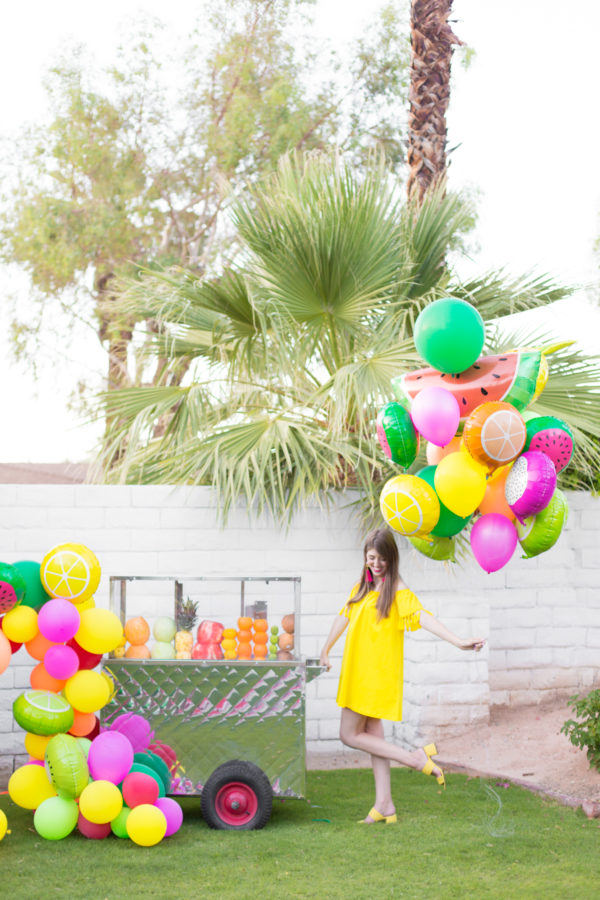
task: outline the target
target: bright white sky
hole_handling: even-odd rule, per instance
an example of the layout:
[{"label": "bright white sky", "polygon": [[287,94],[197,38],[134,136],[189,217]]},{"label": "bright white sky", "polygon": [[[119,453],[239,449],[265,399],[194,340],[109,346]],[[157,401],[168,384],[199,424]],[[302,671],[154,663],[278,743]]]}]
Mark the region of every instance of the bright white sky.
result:
[{"label": "bright white sky", "polygon": [[[454,0],[454,32],[476,50],[476,59],[466,73],[456,64],[449,122],[450,145],[461,144],[452,156],[451,187],[471,186],[480,190],[478,237],[480,249],[472,263],[474,270],[502,266],[515,275],[534,269],[552,274],[557,279],[586,286],[598,282],[598,269],[592,249],[600,230],[600,166],[596,163],[600,132],[597,114],[597,37],[600,32],[600,4],[595,0],[572,0],[567,14],[564,0],[503,0],[502,4],[476,0]],[[185,0],[107,0],[93,5],[76,0],[26,0],[6,6],[0,38],[0,131],[5,135],[37,117],[44,106],[43,73],[65,40],[87,44],[101,63],[109,60],[125,17],[134,17],[141,10],[171,22],[172,31],[184,36],[198,6]],[[65,406],[76,381],[104,368],[104,357],[95,343],[65,346],[55,338],[42,367],[43,376],[39,384],[9,359],[5,317],[0,303],[0,383],[3,387],[3,421],[0,462],[84,460],[94,445],[96,429],[79,424]],[[559,337],[578,339],[587,350],[600,353],[600,313],[583,288],[576,298],[545,311],[539,324],[554,329]],[[383,0],[345,0],[340,17],[340,0],[317,0],[317,19],[324,34],[337,41],[358,35]],[[71,361],[55,368],[53,358]],[[7,290],[24,289],[19,285],[3,285]]]}]

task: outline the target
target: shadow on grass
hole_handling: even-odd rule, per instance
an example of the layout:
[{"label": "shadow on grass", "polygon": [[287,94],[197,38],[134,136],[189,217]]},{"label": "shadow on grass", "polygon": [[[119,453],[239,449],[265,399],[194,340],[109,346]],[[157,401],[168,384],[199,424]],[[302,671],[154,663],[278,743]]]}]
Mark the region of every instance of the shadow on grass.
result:
[{"label": "shadow on grass", "polygon": [[420,898],[538,898],[545,893],[553,897],[587,900],[595,894],[600,874],[598,823],[586,819],[582,812],[556,805],[522,789],[451,774],[446,792],[432,779],[405,769],[393,768],[392,780],[399,821],[397,825],[360,826],[357,822],[373,804],[371,770],[308,772],[309,801],[275,799],[271,821],[263,831],[241,832],[212,831],[201,818],[199,799],[181,800],[185,818],[180,832],[153,848],[139,848],[127,840],[90,841],[75,833],[59,843],[44,841],[34,831],[32,813],[15,807],[5,796],[0,805],[7,814],[12,832],[0,844],[2,867],[2,896],[10,900],[63,897],[67,900],[137,900],[143,898],[268,898]]}]

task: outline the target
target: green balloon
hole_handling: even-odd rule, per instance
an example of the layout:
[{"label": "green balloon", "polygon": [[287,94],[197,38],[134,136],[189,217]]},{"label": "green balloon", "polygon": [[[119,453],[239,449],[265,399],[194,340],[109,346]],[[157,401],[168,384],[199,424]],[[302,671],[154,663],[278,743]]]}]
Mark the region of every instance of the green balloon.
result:
[{"label": "green balloon", "polygon": [[408,410],[394,400],[381,409],[377,417],[377,423],[376,427],[378,440],[387,457],[397,464],[405,468],[409,467],[414,461],[419,449],[419,436],[413,424]]},{"label": "green balloon", "polygon": [[131,810],[124,805],[116,818],[111,821],[111,830],[118,838],[127,839],[129,837],[126,826],[128,816]]},{"label": "green balloon", "polygon": [[560,489],[556,489],[548,506],[535,516],[525,519],[523,523],[517,522],[517,529],[520,545],[524,552],[523,558],[531,558],[547,551],[557,542],[568,516],[568,507],[565,495]]},{"label": "green balloon", "polygon": [[74,800],[56,796],[44,800],[36,810],[34,816],[34,826],[39,835],[48,840],[61,840],[70,834],[74,829],[77,823],[79,812],[77,804]]},{"label": "green balloon", "polygon": [[409,541],[421,554],[426,556],[431,559],[438,561],[446,561],[455,562],[455,550],[453,537],[434,537],[430,542],[424,539],[410,537]]},{"label": "green balloon", "polygon": [[433,302],[423,309],[415,322],[414,339],[418,354],[433,368],[443,373],[454,374],[461,373],[474,364],[481,354],[485,338],[485,328],[483,320],[478,311],[466,301],[448,297]]},{"label": "green balloon", "polygon": [[[440,505],[440,515],[437,523],[430,533],[435,537],[452,537],[461,531],[468,523],[472,517],[472,515],[463,518],[455,514],[447,507],[438,498]],[[426,481],[431,487],[435,491],[434,477],[437,466],[431,465],[419,471],[416,475]]]},{"label": "green balloon", "polygon": [[3,615],[24,602],[26,590],[26,584],[24,578],[15,565],[6,563],[0,562],[0,615]]},{"label": "green balloon", "polygon": [[159,788],[159,797],[167,796],[162,778],[159,776],[156,770],[147,765],[134,762],[130,769],[130,773],[137,772],[148,775],[155,780]]},{"label": "green balloon", "polygon": [[138,752],[134,754],[134,763],[149,767],[161,780],[166,792],[170,791],[171,781],[171,776],[168,768],[163,759],[151,751],[148,750],[143,752]]},{"label": "green balloon", "polygon": [[19,571],[25,583],[25,596],[21,604],[37,610],[45,603],[51,599],[50,595],[45,591],[40,578],[40,563],[27,560],[14,563],[14,567]]}]

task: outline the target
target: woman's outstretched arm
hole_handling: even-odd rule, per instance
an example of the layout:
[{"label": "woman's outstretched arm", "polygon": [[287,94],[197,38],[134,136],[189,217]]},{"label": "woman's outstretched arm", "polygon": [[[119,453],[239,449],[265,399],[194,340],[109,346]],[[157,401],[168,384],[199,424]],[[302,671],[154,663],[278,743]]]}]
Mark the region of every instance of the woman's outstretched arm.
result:
[{"label": "woman's outstretched arm", "polygon": [[338,615],[334,620],[328,636],[320,655],[320,664],[326,667],[328,671],[331,667],[331,664],[329,660],[329,652],[335,643],[341,635],[347,626],[349,621],[348,618],[342,615]]},{"label": "woman's outstretched arm", "polygon": [[477,651],[481,650],[485,643],[485,639],[481,638],[468,638],[464,639],[457,636],[438,620],[428,612],[422,610],[420,613],[420,625],[425,630],[463,650],[473,650]]}]

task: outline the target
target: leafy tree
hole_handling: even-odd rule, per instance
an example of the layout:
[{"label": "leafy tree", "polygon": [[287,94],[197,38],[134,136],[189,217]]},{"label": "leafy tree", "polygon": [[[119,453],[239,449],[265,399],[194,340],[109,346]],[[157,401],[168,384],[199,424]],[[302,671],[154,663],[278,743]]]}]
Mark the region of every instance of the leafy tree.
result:
[{"label": "leafy tree", "polygon": [[[186,269],[147,274],[141,282],[131,283],[119,301],[127,315],[161,323],[158,333],[148,334],[145,350],[150,359],[165,359],[167,371],[182,359],[194,359],[185,384],[142,387],[108,394],[105,408],[122,423],[105,440],[106,476],[124,481],[215,484],[224,516],[238,496],[284,519],[311,497],[320,502],[336,487],[359,486],[367,516],[376,510],[381,483],[395,471],[374,448],[374,420],[379,407],[390,399],[390,377],[420,364],[412,340],[414,321],[426,303],[448,294],[468,299],[495,328],[488,329],[487,353],[530,342],[507,332],[504,316],[560,299],[569,292],[545,278],[510,279],[495,271],[463,284],[447,260],[460,253],[460,236],[473,214],[462,198],[446,193],[443,185],[420,200],[403,201],[400,185],[379,158],[360,173],[339,158],[320,155],[283,161],[276,175],[232,201],[232,216],[242,247],[241,259],[215,279],[200,279]],[[560,414],[572,425],[578,444],[578,465],[589,477],[600,460],[590,436],[600,434],[599,395],[591,392],[599,374],[598,361],[587,361],[567,347],[553,355],[550,382],[534,408]],[[155,425],[168,420],[166,431],[157,437]],[[119,467],[110,469],[114,456],[120,457]]]},{"label": "leafy tree", "polygon": [[[355,48],[348,67],[335,57],[325,70],[306,18],[311,0],[221,0],[210,3],[187,54],[176,48],[184,70],[174,79],[156,26],[145,27],[120,55],[111,69],[98,74],[88,68],[82,51],[51,69],[47,85],[51,114],[49,122],[31,127],[16,146],[4,196],[3,224],[0,230],[0,257],[28,272],[39,307],[32,324],[17,323],[21,351],[31,359],[39,351],[34,339],[44,322],[43,315],[59,304],[69,321],[81,320],[95,329],[108,352],[108,389],[140,382],[132,346],[138,313],[123,315],[114,290],[117,279],[134,274],[140,265],[161,268],[177,264],[202,277],[217,272],[234,252],[235,237],[223,216],[223,183],[251,182],[274,167],[281,154],[291,148],[308,151],[338,142],[357,162],[376,143],[383,143],[394,166],[402,165],[402,135],[396,123],[407,92],[408,44],[393,4]],[[186,360],[169,369],[169,380],[176,384],[187,370]],[[152,378],[156,383],[164,376],[164,360],[159,359]],[[150,334],[161,328],[156,319],[145,321]]]}]

